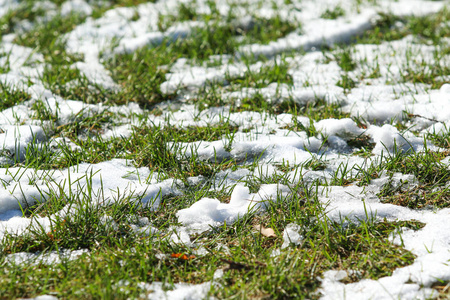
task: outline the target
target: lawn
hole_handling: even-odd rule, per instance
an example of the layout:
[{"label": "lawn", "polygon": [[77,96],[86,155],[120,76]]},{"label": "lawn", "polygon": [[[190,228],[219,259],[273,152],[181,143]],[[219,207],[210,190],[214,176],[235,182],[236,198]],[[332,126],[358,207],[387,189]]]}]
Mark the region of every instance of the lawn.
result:
[{"label": "lawn", "polygon": [[446,299],[450,297],[450,1],[328,0],[241,1],[47,0],[0,0],[0,299],[30,298],[67,299]]}]

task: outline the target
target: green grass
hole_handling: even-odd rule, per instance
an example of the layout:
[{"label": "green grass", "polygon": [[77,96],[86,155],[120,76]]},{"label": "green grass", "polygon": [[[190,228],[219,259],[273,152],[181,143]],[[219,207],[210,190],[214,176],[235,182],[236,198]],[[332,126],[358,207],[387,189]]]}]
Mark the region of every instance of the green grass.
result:
[{"label": "green grass", "polygon": [[[372,154],[375,144],[366,132],[346,139],[349,154],[331,148],[328,138],[315,128],[314,123],[324,119],[352,118],[359,128],[366,129],[373,124],[360,117],[354,117],[348,110],[346,96],[354,89],[382,77],[383,57],[371,61],[357,58],[354,44],[322,49],[323,65],[335,61],[342,71],[334,83],[345,91],[342,99],[316,97],[304,102],[278,94],[280,86],[294,90],[293,72],[302,67],[294,64],[307,53],[291,51],[276,57],[241,57],[236,54],[241,46],[255,43],[264,45],[303,29],[297,21],[288,21],[276,11],[269,17],[262,17],[255,11],[265,3],[233,5],[227,13],[221,12],[215,2],[207,1],[210,12],[197,12],[195,1],[181,4],[171,14],[158,16],[158,26],[163,31],[180,22],[198,21],[200,26],[193,28],[191,35],[175,40],[168,38],[160,44],[148,45],[129,54],[110,54],[108,49],[101,55],[102,62],[120,89],[106,89],[92,82],[71,66],[85,58],[80,55],[66,53],[66,41],[60,37],[87,19],[81,15],[56,16],[43,22],[45,11],[33,10],[33,1],[24,1],[18,9],[9,12],[0,19],[1,35],[17,33],[14,43],[31,48],[44,56],[44,72],[39,80],[29,79],[28,85],[40,82],[56,95],[88,104],[102,104],[104,109],[95,113],[84,110],[66,120],[52,110],[43,99],[29,103],[29,94],[0,82],[0,112],[21,103],[27,104],[31,120],[19,120],[22,124],[38,124],[45,128],[47,140],[30,142],[22,159],[3,160],[2,170],[12,179],[0,180],[0,187],[6,188],[21,181],[22,171],[31,170],[24,182],[32,186],[42,183],[38,196],[21,204],[22,213],[29,218],[50,218],[50,227],[30,226],[25,234],[6,234],[0,248],[0,299],[21,298],[49,294],[66,299],[92,298],[119,299],[140,298],[151,291],[141,290],[139,283],[161,281],[167,291],[180,282],[198,284],[213,280],[214,273],[221,269],[224,273],[211,288],[209,295],[216,298],[301,299],[318,299],[323,273],[330,270],[353,270],[342,282],[351,283],[390,276],[398,268],[411,265],[417,257],[403,246],[390,243],[390,236],[406,228],[417,231],[427,225],[415,220],[403,221],[384,220],[368,213],[362,220],[332,220],[319,192],[329,186],[370,185],[374,179],[388,175],[387,183],[376,192],[380,201],[417,210],[426,209],[439,210],[450,206],[449,167],[440,161],[449,155],[450,134],[449,130],[421,135],[443,151],[402,152],[384,153],[382,157]],[[399,84],[426,84],[428,88],[439,89],[446,81],[437,77],[450,75],[449,66],[444,64],[449,52],[442,40],[450,36],[448,10],[430,16],[401,18],[382,13],[375,27],[356,39],[354,43],[381,44],[414,35],[417,42],[435,48],[434,60],[441,63],[417,62],[402,66]],[[190,236],[193,247],[171,241],[175,226],[181,226],[176,213],[207,197],[229,204],[234,184],[243,184],[256,194],[264,184],[282,184],[290,189],[290,195],[267,201],[265,211],[252,210],[235,220]],[[61,170],[84,163],[97,164],[113,159],[125,159],[129,165],[147,170],[151,175],[140,179],[143,184],[173,180],[172,193],[162,195],[158,209],[142,204],[140,195],[121,194],[114,202],[101,197],[102,193],[93,188],[96,174],[90,172],[80,179],[60,182],[50,178]],[[207,82],[203,87],[193,90],[180,88],[169,94],[163,93],[160,87],[166,80],[172,66],[182,57],[191,66],[222,67],[226,60],[219,55],[230,55],[232,63],[244,63],[248,69],[236,76],[225,73],[225,82]],[[233,152],[242,132],[248,135],[250,145],[260,134],[260,123],[274,126],[265,135],[275,139],[284,134],[305,137],[304,146],[311,156],[297,164],[287,161],[267,162],[266,153],[272,149],[251,148],[244,154]],[[55,264],[9,264],[8,255],[23,252],[43,254],[53,251],[87,249],[79,259]],[[149,1],[135,0],[116,0],[94,6],[93,18],[98,18],[111,8],[135,6]],[[225,156],[200,157],[196,147],[220,140],[224,140]],[[282,249],[284,229],[291,223],[299,225],[302,243]],[[411,130],[416,116],[405,112],[404,119],[391,121],[401,132]],[[346,16],[343,8],[338,5],[323,11],[322,18],[330,20]],[[107,138],[103,135],[115,127],[129,124],[129,135]],[[144,113],[128,115],[115,108],[136,102]],[[394,173],[415,175],[418,184],[408,189],[408,182],[397,182]],[[236,11],[244,8],[252,19],[247,27],[236,22]],[[241,91],[246,88],[257,91],[251,96],[238,99],[224,96],[229,92]],[[434,286],[443,298],[448,297],[448,282],[437,280]],[[242,126],[234,117],[253,111],[250,126]],[[171,118],[194,113],[195,126]],[[148,224],[157,230],[155,234],[143,235],[134,230]],[[18,24],[25,19],[33,23],[30,30],[16,32]],[[270,86],[279,86],[272,100],[260,90]],[[267,237],[254,228],[260,225],[274,230],[274,236]],[[223,109],[219,120],[209,121],[202,113],[213,114]],[[297,8],[289,1],[271,4],[274,9],[288,5],[293,10]],[[0,73],[10,73],[11,67],[7,59]],[[222,171],[249,174],[239,179]],[[274,166],[277,172],[265,174],[267,166]],[[354,167],[348,159],[365,160]],[[443,123],[431,118],[421,118],[426,122]],[[220,183],[228,178],[234,183],[225,186]],[[138,9],[130,22],[141,18]],[[66,141],[56,145],[52,142],[60,137]],[[66,215],[57,213],[65,208],[72,211]],[[411,51],[407,53],[411,61],[416,54]],[[358,9],[363,3],[359,0],[354,2]],[[310,124],[298,121],[305,116]],[[64,1],[55,0],[59,8]],[[0,155],[9,154],[0,148]]]},{"label": "green grass", "polygon": [[442,148],[449,149],[450,149],[450,132],[446,125],[444,128],[441,133],[437,132],[433,132],[429,134],[428,133],[427,139],[431,140],[434,144]]},{"label": "green grass", "polygon": [[293,85],[292,76],[288,74],[289,67],[285,61],[278,62],[274,60],[272,65],[263,66],[256,72],[252,72],[249,65],[247,72],[243,75],[245,76],[229,78],[226,80],[234,87],[236,84],[240,88],[252,87],[255,88],[261,88],[265,87],[271,83],[284,84]]},{"label": "green grass", "polygon": [[265,18],[254,16],[250,10],[248,15],[253,16],[249,26],[243,26],[236,22],[235,10],[239,8],[245,7],[245,3],[239,7],[235,4],[231,4],[230,9],[225,16],[220,13],[215,2],[209,0],[208,5],[212,14],[200,14],[195,11],[195,3],[186,4],[182,2],[178,7],[177,15],[160,16],[158,24],[160,30],[164,31],[176,22],[191,21],[199,21],[204,25],[198,28],[193,32],[192,36],[182,41],[177,41],[178,47],[185,57],[198,60],[202,60],[212,55],[223,54],[234,54],[240,45],[251,43],[257,43],[266,44],[272,41],[285,36],[291,32],[301,30],[301,25],[292,23],[285,20],[280,16],[276,15],[270,18]]},{"label": "green grass", "polygon": [[45,57],[56,64],[60,64],[65,61],[65,57],[60,53],[55,53],[55,51],[64,51],[64,45],[59,40],[61,35],[74,29],[76,25],[82,23],[86,18],[73,13],[72,15],[65,16],[57,15],[48,22],[39,24],[30,31],[17,36],[15,42],[20,45],[33,48],[44,54]]},{"label": "green grass", "polygon": [[144,48],[132,54],[128,54],[120,56],[116,56],[107,62],[107,68],[112,72],[112,78],[123,88],[118,94],[112,94],[108,96],[110,102],[120,104],[131,102],[136,102],[145,107],[150,107],[151,105],[175,97],[172,95],[163,95],[158,87],[165,81],[166,70],[159,68],[160,65],[169,65],[175,62],[181,55],[178,51],[176,46],[172,45],[167,46],[163,45],[153,48]]},{"label": "green grass", "polygon": [[[394,172],[400,172],[406,174],[412,174],[418,179],[419,183],[417,187],[405,191],[401,190],[401,186],[394,188],[389,181],[383,188],[380,193],[380,197],[386,202],[413,208],[438,207],[442,208],[450,205],[450,190],[445,185],[450,179],[447,165],[443,164],[441,161],[449,152],[432,152],[427,150],[422,153],[415,153],[408,155],[398,153],[391,157],[386,161],[382,167],[383,169]],[[409,184],[406,181],[405,185]]]},{"label": "green grass", "polygon": [[440,162],[447,154],[446,152],[433,152],[425,149],[425,152],[415,153],[409,155],[400,153],[395,153],[386,161],[386,165],[384,167],[386,170],[400,172],[406,174],[413,174],[422,182],[426,184],[434,184],[441,185],[446,183],[450,178],[446,165]]},{"label": "green grass", "polygon": [[[358,38],[358,43],[365,44],[379,44],[385,41],[391,41],[398,40],[410,34],[418,37],[420,41],[425,43],[430,42],[435,45],[438,45],[443,37],[448,37],[450,34],[450,30],[446,22],[450,19],[449,9],[445,8],[438,13],[419,17],[415,16],[404,18],[397,17],[390,14],[381,14],[379,19],[373,29],[366,32],[362,37]],[[401,22],[399,23],[405,26],[396,26],[396,22]]]},{"label": "green grass", "polygon": [[58,93],[58,87],[64,86],[70,81],[79,78],[79,72],[70,68],[70,65],[82,59],[80,55],[71,55],[66,52],[65,47],[65,42],[60,36],[74,29],[76,25],[82,23],[86,18],[76,14],[66,16],[57,15],[45,23],[39,23],[31,30],[16,36],[15,41],[19,45],[32,48],[35,51],[42,53],[44,57],[44,61],[45,65],[43,74],[40,79],[44,84],[48,88],[54,92]]},{"label": "green grass", "polygon": [[[204,188],[186,196],[165,198],[162,204],[163,208],[156,212],[131,204],[125,200],[111,206],[93,206],[88,203],[91,191],[88,184],[86,191],[72,196],[76,201],[74,214],[65,218],[53,217],[51,231],[47,232],[37,228],[28,235],[19,237],[11,236],[5,237],[8,245],[2,253],[16,253],[22,251],[47,251],[60,248],[71,249],[88,248],[89,252],[76,261],[68,261],[49,267],[42,264],[29,268],[18,265],[2,269],[1,291],[9,291],[1,296],[31,296],[43,293],[55,293],[66,298],[75,298],[82,286],[91,297],[106,297],[113,295],[120,298],[140,292],[136,287],[139,282],[162,281],[169,285],[178,282],[200,283],[211,280],[214,271],[221,268],[225,270],[223,278],[218,280],[228,288],[212,288],[211,293],[221,298],[237,293],[244,297],[316,297],[314,290],[320,286],[319,278],[324,271],[331,269],[351,269],[357,272],[344,280],[352,282],[367,278],[374,279],[390,275],[395,268],[409,264],[415,259],[412,254],[386,241],[388,234],[404,226],[418,230],[423,224],[411,222],[378,222],[370,221],[349,225],[333,222],[325,216],[313,193],[300,186],[295,187],[294,198],[287,200],[281,198],[269,205],[266,215],[249,214],[232,225],[227,225],[196,236],[193,241],[201,242],[208,252],[205,256],[197,256],[188,248],[170,243],[163,237],[168,235],[168,225],[176,223],[174,212],[196,201],[200,196],[209,195]],[[282,244],[281,233],[284,227],[291,222],[299,223],[304,238],[302,246],[291,246],[282,251],[279,257],[271,257],[272,250]],[[140,217],[148,217],[160,231],[161,237],[142,238],[132,233],[129,226]],[[262,224],[275,230],[277,237],[267,238],[254,231],[253,224]],[[174,253],[184,253],[195,256],[189,260],[174,259],[169,256]],[[131,282],[129,287],[121,290],[115,285],[124,278]],[[48,215],[59,208],[47,204],[43,211]],[[229,253],[219,249],[218,244],[229,247]],[[168,254],[169,258],[157,258],[155,254]],[[12,285],[13,280],[19,280],[25,284]],[[109,222],[100,221],[106,215],[110,217]],[[102,289],[93,290],[93,286],[102,286]],[[104,277],[108,277],[108,284],[105,284]],[[118,230],[113,230],[111,226],[118,226]],[[367,261],[376,262],[368,265]]]},{"label": "green grass", "polygon": [[442,55],[446,55],[441,53],[437,53],[435,58],[438,63],[432,63],[422,62],[417,66],[406,66],[406,67],[402,76],[404,82],[421,83],[430,85],[430,89],[438,89],[442,87],[442,85],[446,83],[445,79],[438,79],[450,75],[450,67],[444,63],[440,63],[443,59]]},{"label": "green grass", "polygon": [[[105,110],[103,113],[77,119],[70,123],[54,128],[53,137],[65,137],[72,141],[80,149],[73,149],[67,144],[60,144],[57,152],[48,144],[41,146],[30,145],[26,150],[24,161],[16,161],[14,166],[24,166],[37,169],[58,169],[65,168],[85,162],[93,164],[117,158],[121,158],[133,161],[136,167],[147,167],[154,171],[161,172],[166,175],[184,180],[188,177],[200,175],[211,176],[224,168],[228,168],[234,163],[231,161],[213,158],[209,161],[199,160],[195,147],[181,147],[179,143],[189,143],[201,140],[206,142],[218,140],[224,137],[229,138],[231,143],[234,135],[238,128],[225,121],[221,124],[202,127],[192,126],[180,129],[173,126],[145,126],[135,127],[130,137],[120,137],[109,139],[102,138],[101,133],[105,131],[105,126],[114,121],[114,114]],[[35,102],[32,108],[36,110],[35,117],[40,120],[56,120],[57,116],[53,115],[42,102]]]},{"label": "green grass", "polygon": [[0,99],[2,99],[0,103],[0,111],[2,111],[6,109],[14,106],[30,99],[29,95],[19,90],[15,90],[10,86],[3,84],[5,83],[0,82]]},{"label": "green grass", "polygon": [[[355,43],[362,44],[375,44],[379,45],[383,43],[402,39],[410,35],[415,37],[415,43],[427,45],[433,45],[436,49],[434,55],[434,61],[438,63],[432,63],[425,61],[417,61],[416,56],[420,54],[410,51],[406,52],[407,65],[402,66],[402,83],[425,84],[429,85],[431,89],[438,89],[445,83],[445,79],[438,79],[450,75],[449,65],[445,64],[445,57],[449,52],[448,46],[440,40],[450,37],[450,28],[447,24],[450,19],[449,10],[445,8],[436,14],[419,17],[415,16],[410,17],[400,18],[390,14],[381,14],[376,24],[373,29],[366,32],[355,40]],[[369,78],[376,78],[380,77],[379,63],[363,61],[361,65],[368,65],[369,69],[363,73],[360,79]],[[345,49],[336,60],[344,71],[352,71],[356,65],[351,61],[351,57],[346,54],[350,51]],[[356,78],[351,78],[347,75],[343,75],[338,85],[348,90],[355,86],[356,82]],[[377,57],[378,60],[383,58]]]},{"label": "green grass", "polygon": [[[331,54],[323,51],[324,59],[323,63],[327,64],[332,61],[336,61],[336,62],[342,70],[341,78],[336,82],[336,85],[343,88],[346,93],[350,92],[352,88],[356,87],[358,83],[355,78],[351,77],[354,75],[348,74],[355,70],[358,66],[357,62],[352,58],[352,48],[349,46],[344,46],[337,49]],[[368,77],[374,77],[373,73]]]},{"label": "green grass", "polygon": [[312,120],[317,121],[324,119],[333,118],[337,119],[348,118],[349,114],[343,112],[339,103],[328,103],[322,99],[317,99],[317,101],[311,103],[307,103],[307,105],[301,108],[299,115],[307,116],[311,118]]},{"label": "green grass", "polygon": [[338,5],[331,9],[327,9],[322,13],[321,18],[326,19],[336,19],[340,17],[345,16],[345,12],[343,8],[340,6]]},{"label": "green grass", "polygon": [[38,17],[45,15],[45,11],[42,9],[34,9],[35,2],[30,0],[25,0],[27,1],[22,1],[20,5],[15,10],[10,10],[0,18],[1,36],[8,34],[13,33],[17,24],[23,20],[34,21]]},{"label": "green grass", "polygon": [[[188,58],[201,61],[212,55],[230,54],[234,54],[240,45],[251,43],[258,43],[265,44],[271,41],[284,36],[290,32],[298,29],[299,25],[293,25],[284,21],[279,16],[269,19],[256,19],[253,27],[245,29],[234,26],[231,23],[224,25],[218,19],[210,21],[202,27],[197,29],[190,37],[184,40],[180,40],[176,42],[176,47],[181,55]],[[238,41],[237,37],[242,37]]]}]

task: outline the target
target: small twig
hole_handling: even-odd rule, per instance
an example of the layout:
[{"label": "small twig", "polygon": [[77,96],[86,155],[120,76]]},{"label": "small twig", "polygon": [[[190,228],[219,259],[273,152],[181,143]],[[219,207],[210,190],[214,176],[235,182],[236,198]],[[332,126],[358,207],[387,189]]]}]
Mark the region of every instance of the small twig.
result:
[{"label": "small twig", "polygon": [[244,264],[230,260],[222,258],[220,258],[221,261],[230,265],[227,268],[227,269],[232,270],[232,269],[237,270],[245,270],[258,269],[264,267],[266,267],[266,264],[260,262],[256,262],[257,264],[256,266],[252,266],[250,265]]},{"label": "small twig", "polygon": [[436,122],[440,123],[445,124],[445,122],[441,121],[431,118],[426,117],[416,114],[407,114],[408,117],[413,118],[413,117],[426,119],[426,120],[434,122]]}]

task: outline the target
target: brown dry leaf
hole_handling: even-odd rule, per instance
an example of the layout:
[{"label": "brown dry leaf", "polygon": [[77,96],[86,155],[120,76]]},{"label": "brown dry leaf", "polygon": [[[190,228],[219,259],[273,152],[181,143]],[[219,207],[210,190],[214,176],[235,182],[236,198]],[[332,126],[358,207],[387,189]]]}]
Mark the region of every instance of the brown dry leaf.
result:
[{"label": "brown dry leaf", "polygon": [[275,231],[271,228],[266,228],[262,225],[254,225],[253,227],[263,235],[263,236],[268,237],[276,237]]}]

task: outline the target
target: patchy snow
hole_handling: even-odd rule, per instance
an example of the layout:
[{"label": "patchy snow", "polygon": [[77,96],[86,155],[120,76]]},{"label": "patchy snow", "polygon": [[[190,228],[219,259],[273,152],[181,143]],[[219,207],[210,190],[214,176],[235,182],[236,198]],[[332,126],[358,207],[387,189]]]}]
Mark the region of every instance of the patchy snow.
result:
[{"label": "patchy snow", "polygon": [[[301,28],[267,44],[241,45],[236,55],[209,58],[220,63],[214,67],[179,58],[171,67],[159,89],[166,94],[178,93],[182,100],[175,111],[163,110],[162,115],[156,116],[134,104],[119,106],[86,103],[59,97],[46,88],[42,74],[47,66],[41,53],[14,43],[14,34],[3,36],[0,45],[1,84],[30,94],[31,99],[0,111],[0,165],[24,162],[27,151],[48,146],[55,148],[65,145],[75,152],[80,148],[64,137],[51,138],[51,125],[63,125],[106,112],[113,112],[112,124],[101,134],[104,139],[130,136],[134,127],[145,114],[149,126],[212,126],[227,121],[238,128],[236,133],[211,142],[201,141],[179,144],[185,156],[190,156],[193,148],[201,160],[210,161],[233,158],[242,163],[257,163],[254,169],[222,170],[216,174],[211,189],[231,191],[230,203],[222,203],[218,199],[203,198],[176,213],[181,226],[171,228],[170,241],[192,247],[190,234],[234,222],[250,212],[263,212],[267,202],[289,198],[290,187],[280,184],[265,184],[254,194],[243,184],[253,177],[268,178],[284,174],[291,183],[331,182],[334,175],[354,174],[377,160],[395,153],[440,149],[424,138],[428,132],[447,134],[450,126],[450,84],[444,84],[438,89],[431,89],[431,85],[405,82],[406,72],[421,71],[424,64],[448,66],[448,55],[437,61],[435,57],[435,46],[421,43],[411,36],[377,45],[361,44],[350,47],[350,55],[356,63],[354,69],[346,73],[337,62],[319,48],[349,41],[374,26],[381,11],[399,16],[424,15],[441,10],[448,1],[377,1],[376,5],[367,3],[356,6],[349,0],[339,1],[346,14],[334,20],[320,18],[325,9],[337,5],[333,0],[311,1],[275,9],[270,2],[249,1],[249,8],[255,17],[277,17],[302,24]],[[396,270],[388,277],[345,284],[340,281],[352,270],[325,272],[320,291],[323,299],[425,299],[437,294],[432,287],[436,280],[450,281],[450,236],[449,209],[417,210],[382,203],[376,194],[388,182],[397,189],[409,189],[417,186],[417,179],[409,174],[394,174],[392,178],[383,174],[364,188],[354,185],[321,187],[320,201],[327,205],[327,217],[340,222],[359,222],[368,218],[395,220],[417,220],[427,225],[419,231],[406,230],[391,236],[391,241],[418,255],[413,264]],[[125,199],[157,210],[163,196],[183,193],[176,179],[162,179],[147,168],[136,168],[122,158],[91,165],[84,163],[66,169],[49,171],[26,169],[22,167],[0,168],[0,238],[6,233],[23,234],[32,226],[50,228],[49,217],[26,218],[22,214],[32,205],[45,203],[51,194],[63,193],[81,196],[88,186],[91,190],[90,205],[107,205]],[[88,1],[70,0],[60,6],[62,16],[74,13],[88,16],[86,21],[61,38],[67,40],[66,49],[71,54],[82,55],[83,59],[70,65],[92,84],[114,92],[121,89],[103,64],[103,59],[187,37],[197,28],[206,25],[196,21],[177,22],[160,31],[159,15],[177,15],[179,1],[172,0],[111,9],[98,19],[91,18],[93,10]],[[235,99],[238,104],[245,98],[259,94],[274,107],[289,99],[302,106],[309,104],[339,104],[350,118],[313,120],[307,116],[277,115],[248,111],[234,112],[230,106],[200,110],[184,101],[212,83],[227,85],[229,80],[250,73],[257,74],[285,62],[294,84],[271,83],[264,87],[220,91],[223,99]],[[165,290],[161,282],[140,284],[149,299],[204,299],[211,288],[211,282],[195,285],[176,283],[170,291]],[[84,252],[42,254],[16,253],[6,259],[16,263],[57,263],[62,256],[72,258]],[[375,145],[370,158],[352,156],[351,139],[366,135]],[[302,244],[301,227],[290,223],[284,230],[282,248]],[[150,220],[142,219],[130,227],[139,236],[155,236],[160,234]],[[281,164],[300,166],[312,160],[323,162],[323,170],[298,169],[284,173],[276,168]],[[246,9],[237,6],[235,26],[244,28],[254,22]],[[54,123],[36,120],[33,106],[39,103],[56,118]],[[0,17],[21,4],[14,0],[0,0]],[[247,55],[265,56],[270,59],[247,65],[242,58]],[[77,207],[68,205],[52,217],[77,214]],[[355,87],[349,90],[339,86],[344,74],[354,81]],[[199,13],[212,13],[205,1],[198,1],[194,9]],[[227,17],[231,5],[219,1],[217,11]],[[115,230],[119,225],[106,216],[101,221]],[[393,125],[400,120],[406,122],[408,129],[402,130]],[[441,82],[448,82],[448,74],[435,78]],[[313,127],[318,133],[312,137],[305,131]],[[308,51],[283,57],[280,53]],[[450,42],[447,38],[441,46],[448,47]],[[189,178],[193,182],[202,182],[199,178]],[[441,162],[448,164],[448,157]]]},{"label": "patchy snow", "polygon": [[449,244],[450,238],[448,218],[450,214],[450,209],[443,209],[437,212],[426,210],[418,211],[403,207],[381,203],[376,195],[385,180],[381,179],[365,188],[354,186],[342,187],[338,186],[325,188],[321,200],[327,204],[328,215],[331,219],[339,222],[349,220],[355,222],[369,218],[395,220],[416,220],[427,225],[419,231],[407,230],[392,237],[393,242],[402,246],[418,256],[412,265],[395,270],[392,276],[380,278],[379,280],[370,280],[366,279],[355,283],[345,284],[336,279],[325,274],[321,289],[322,299],[383,299],[390,298],[413,299],[425,299],[437,293],[430,288],[437,278],[447,282],[450,278],[450,270],[447,263],[450,259]]},{"label": "patchy snow", "polygon": [[1,1],[0,2],[0,17],[6,14],[10,11],[13,10],[18,7],[20,2],[17,0],[3,0]]},{"label": "patchy snow", "polygon": [[19,298],[22,300],[57,300],[59,299],[55,296],[49,295],[42,295],[32,298]]},{"label": "patchy snow", "polygon": [[[147,168],[137,169],[129,166],[125,160],[116,159],[94,165],[82,164],[64,170],[52,171],[18,168],[1,169],[0,178],[0,237],[7,232],[15,234],[25,233],[29,226],[46,228],[50,228],[50,222],[48,217],[22,218],[22,211],[35,204],[44,203],[53,195],[70,195],[81,198],[88,197],[91,205],[96,206],[108,205],[126,199],[131,202],[138,202],[153,209],[157,209],[163,195],[178,194],[177,182],[172,179],[167,179],[160,182],[154,180]],[[76,215],[82,207],[69,204],[57,213],[58,217],[68,217],[72,214]],[[136,233],[146,235],[155,233],[151,227],[137,228]],[[86,194],[86,189],[90,190],[91,194]]]},{"label": "patchy snow", "polygon": [[[150,283],[143,282],[139,283],[137,287],[143,292],[139,298],[152,300],[167,299],[193,300],[200,299],[209,299],[208,295],[213,285],[218,285],[217,280],[223,277],[223,269],[217,269],[214,274],[212,281],[199,284],[189,284],[180,282],[180,283],[169,284],[157,281]],[[129,285],[129,281],[122,280],[117,283],[118,286],[125,286]]]},{"label": "patchy snow", "polygon": [[162,282],[154,282],[150,284],[146,283],[142,284],[141,288],[151,291],[151,293],[147,295],[147,299],[155,300],[160,299],[174,299],[187,300],[204,299],[207,295],[212,286],[209,282],[196,285],[181,283],[174,284],[174,289],[169,291],[164,291]]},{"label": "patchy snow", "polygon": [[300,234],[301,226],[298,225],[293,223],[289,223],[286,227],[283,233],[283,243],[281,247],[281,249],[287,248],[288,246],[292,244],[297,245],[301,245],[303,238],[304,237]]},{"label": "patchy snow", "polygon": [[85,253],[89,253],[86,249],[72,251],[68,250],[63,250],[58,252],[54,251],[46,253],[30,253],[22,252],[11,254],[6,257],[6,263],[11,264],[23,264],[38,265],[42,264],[47,265],[52,265],[61,263],[61,261],[68,261],[76,259]]},{"label": "patchy snow", "polygon": [[113,80],[109,75],[107,70],[105,69],[103,65],[95,61],[91,61],[87,62],[78,62],[72,65],[71,68],[79,70],[81,74],[85,76],[89,81],[94,83],[106,89],[119,89],[119,87]]},{"label": "patchy snow", "polygon": [[92,14],[93,10],[92,8],[86,1],[82,0],[68,0],[70,1],[65,1],[61,6],[61,15],[64,16],[71,14],[87,15],[88,16]]},{"label": "patchy snow", "polygon": [[13,159],[20,161],[24,159],[27,147],[31,144],[37,144],[45,140],[45,134],[42,127],[38,126],[23,125],[21,126],[7,125],[3,125],[2,128],[3,133],[0,133],[0,144],[3,152],[4,152]]},{"label": "patchy snow", "polygon": [[240,185],[235,186],[229,203],[225,204],[216,199],[204,198],[198,201],[188,208],[177,211],[177,217],[182,224],[200,232],[208,230],[212,226],[216,227],[224,224],[224,222],[231,224],[249,212],[255,212],[266,206],[266,201],[276,201],[278,197],[286,197],[289,189],[287,187],[275,184],[269,185],[262,185],[257,194],[250,194],[248,187]]}]

